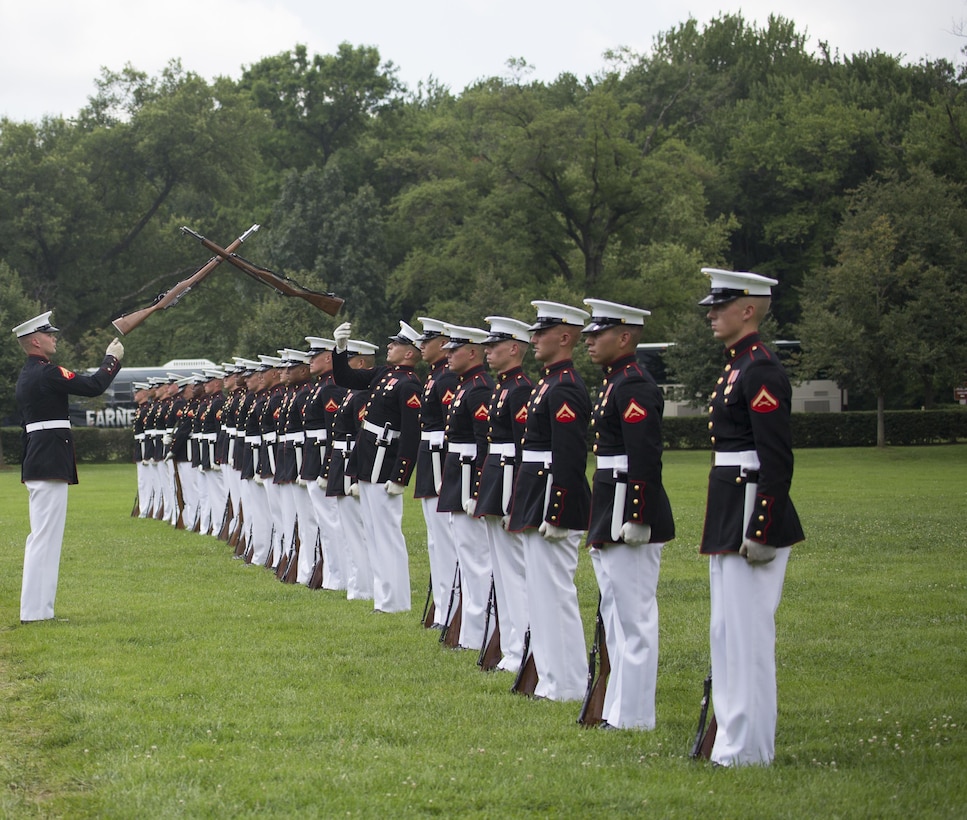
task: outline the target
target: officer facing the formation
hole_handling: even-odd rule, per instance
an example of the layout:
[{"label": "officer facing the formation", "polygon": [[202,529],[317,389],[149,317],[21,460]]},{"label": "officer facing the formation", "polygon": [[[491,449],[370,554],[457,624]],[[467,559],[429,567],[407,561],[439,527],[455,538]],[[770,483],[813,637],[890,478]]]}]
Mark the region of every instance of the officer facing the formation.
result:
[{"label": "officer facing the formation", "polygon": [[411,600],[407,551],[402,529],[403,493],[413,471],[420,442],[420,396],[422,386],[413,369],[421,356],[416,346],[421,334],[401,320],[399,332],[390,338],[387,348],[387,365],[379,368],[354,370],[349,366],[347,349],[351,331],[351,323],[345,322],[334,330],[336,348],[333,358],[333,373],[336,383],[350,389],[368,389],[370,394],[360,432],[350,460],[350,469],[355,472],[374,577],[374,609],[381,612],[409,611]]},{"label": "officer facing the formation", "polygon": [[712,667],[712,693],[717,729],[711,760],[723,766],[768,765],[774,757],[777,699],[775,673],[775,620],[791,546],[805,538],[789,492],[794,469],[790,428],[791,386],[778,357],[761,342],[758,329],[769,308],[773,280],[757,274],[707,268],[702,270],[710,279],[711,292],[699,304],[707,307],[713,335],[726,346],[727,362],[710,396],[709,427],[714,456],[710,477],[701,552],[710,556],[710,636]]},{"label": "officer facing the formation", "polygon": [[658,660],[658,608],[656,594],[662,545],[675,536],[671,507],[662,483],[662,434],[663,394],[652,376],[637,363],[635,352],[648,311],[597,299],[584,299],[593,316],[583,332],[591,360],[605,372],[592,413],[596,467],[594,475],[588,545],[601,596],[600,607],[611,666],[602,714],[604,728],[651,729],[655,727],[655,696]]},{"label": "officer facing the formation", "polygon": [[535,357],[545,366],[540,379],[534,387],[526,409],[526,423],[508,530],[521,533],[524,541],[526,582],[529,602],[530,646],[539,679],[534,695],[555,700],[581,700],[586,686],[586,661],[584,635],[574,581],[583,531],[587,530],[590,512],[590,490],[585,474],[590,403],[586,386],[574,367],[571,354],[589,314],[582,309],[547,301],[534,301],[539,316],[530,328]]},{"label": "officer facing the formation", "polygon": [[22,480],[28,489],[30,532],[26,541],[20,612],[21,623],[53,619],[60,558],[66,518],[69,485],[78,483],[75,454],[68,409],[68,394],[92,397],[102,394],[118,373],[124,348],[116,338],[109,344],[99,369],[91,375],[80,375],[51,363],[51,357],[56,353],[58,329],[50,323],[51,310],[14,327],[13,331],[28,358],[18,378],[15,395],[24,427]]}]

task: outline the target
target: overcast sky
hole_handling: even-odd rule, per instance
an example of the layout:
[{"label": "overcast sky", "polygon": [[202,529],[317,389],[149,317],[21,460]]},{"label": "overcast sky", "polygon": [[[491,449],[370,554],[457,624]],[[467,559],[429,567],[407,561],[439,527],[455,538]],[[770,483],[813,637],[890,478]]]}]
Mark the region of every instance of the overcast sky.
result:
[{"label": "overcast sky", "polygon": [[904,57],[905,63],[944,57],[959,65],[967,40],[954,34],[967,17],[967,0],[747,0],[741,3],[728,0],[499,0],[338,0],[11,0],[0,0],[0,114],[16,120],[36,120],[46,114],[74,115],[88,101],[102,66],[116,71],[128,64],[153,76],[170,60],[178,57],[185,68],[209,79],[221,74],[237,78],[243,67],[303,43],[312,54],[332,54],[340,42],[377,46],[382,58],[398,66],[400,79],[411,88],[431,75],[457,93],[478,78],[507,74],[506,60],[520,57],[535,68],[532,78],[550,81],[566,70],[583,78],[605,66],[602,53],[624,45],[642,54],[649,51],[655,35],[693,17],[703,23],[723,13],[742,13],[745,19],[763,26],[771,12],[795,21],[798,30],[808,32],[811,52],[822,39],[844,55],[876,50]]}]

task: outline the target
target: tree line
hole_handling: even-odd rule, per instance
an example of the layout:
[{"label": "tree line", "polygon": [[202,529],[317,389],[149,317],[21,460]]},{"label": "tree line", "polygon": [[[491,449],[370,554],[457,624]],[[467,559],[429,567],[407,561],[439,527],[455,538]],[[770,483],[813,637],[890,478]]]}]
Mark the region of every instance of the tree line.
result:
[{"label": "tree line", "polygon": [[[609,51],[599,74],[537,83],[523,59],[508,62],[506,76],[486,78],[457,93],[431,79],[409,90],[375,47],[342,44],[333,55],[311,55],[302,45],[245,67],[239,79],[204,80],[174,60],[154,78],[131,67],[103,71],[86,106],[73,117],[48,117],[38,122],[0,121],[0,318],[9,328],[38,310],[52,308],[63,333],[61,362],[79,367],[94,364],[113,333],[110,318],[145,306],[208,260],[203,249],[177,229],[186,224],[225,246],[256,221],[263,227],[239,252],[311,289],[332,291],[346,299],[344,314],[334,320],[299,300],[283,298],[224,264],[171,309],[158,312],[124,339],[129,364],[156,365],[172,358],[249,356],[304,344],[303,335],[326,335],[338,320],[353,319],[356,335],[379,343],[403,321],[425,315],[477,326],[489,315],[532,316],[532,298],[578,303],[587,295],[651,309],[644,341],[677,341],[672,363],[687,395],[703,395],[720,363],[696,302],[706,290],[703,265],[755,271],[780,280],[773,302],[774,334],[803,341],[796,376],[828,375],[850,390],[851,407],[910,407],[950,402],[953,387],[967,380],[967,175],[967,68],[941,60],[910,64],[881,52],[841,55],[824,42],[811,54],[793,21],[772,15],[762,26],[727,14],[703,24],[691,19],[656,37],[651,52]],[[21,351],[9,343],[0,352],[0,414],[9,412]]]}]

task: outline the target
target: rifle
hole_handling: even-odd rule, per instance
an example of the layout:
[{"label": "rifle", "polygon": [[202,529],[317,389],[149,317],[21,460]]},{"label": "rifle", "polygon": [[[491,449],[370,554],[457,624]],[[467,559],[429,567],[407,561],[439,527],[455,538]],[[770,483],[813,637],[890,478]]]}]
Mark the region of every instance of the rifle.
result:
[{"label": "rifle", "polygon": [[139,517],[140,513],[139,498],[137,491],[134,498],[134,503],[131,514],[131,517]]},{"label": "rifle", "polygon": [[689,757],[693,759],[702,758],[706,759],[710,758],[717,730],[717,724],[714,711],[711,720],[706,727],[711,695],[712,675],[711,670],[703,682],[703,694],[697,731]]},{"label": "rifle", "polygon": [[274,541],[275,525],[273,524],[270,533],[269,541],[270,545],[267,556],[263,565],[266,569],[272,569],[275,562],[275,554]]},{"label": "rifle", "polygon": [[290,543],[289,556],[287,568],[283,575],[281,580],[285,583],[293,584],[297,582],[298,578],[298,562],[301,545],[301,541],[298,530],[298,522],[296,522]]},{"label": "rifle", "polygon": [[428,582],[427,594],[422,617],[422,624],[424,628],[431,628],[434,622],[435,614],[435,604],[432,597],[432,575]]},{"label": "rifle", "polygon": [[[448,607],[447,618],[441,633],[440,642],[450,648],[459,648],[459,638],[462,622],[462,597],[461,577],[459,563],[457,563]],[[461,595],[454,610],[454,597],[459,590]]]},{"label": "rifle", "polygon": [[[215,255],[189,278],[178,283],[169,290],[158,295],[149,307],[127,314],[122,315],[111,321],[121,335],[125,335],[144,322],[147,317],[156,311],[166,309],[174,305],[189,291],[209,275],[223,260],[221,256]],[[229,245],[229,249],[234,252],[250,235],[259,229],[259,224],[253,224],[249,229]]]},{"label": "rifle", "polygon": [[317,531],[317,537],[315,547],[315,560],[310,579],[307,585],[309,589],[320,589],[322,586],[324,563],[321,542],[321,533]]},{"label": "rifle", "polygon": [[588,670],[588,683],[585,696],[577,722],[581,725],[587,727],[595,727],[602,723],[603,706],[610,672],[610,663],[603,620],[600,608],[600,593],[596,619],[594,639],[589,655]]},{"label": "rifle", "polygon": [[293,296],[304,299],[317,308],[333,316],[337,314],[345,301],[331,293],[325,293],[307,289],[285,276],[261,267],[239,256],[230,249],[224,249],[186,226],[182,226],[181,231],[199,240],[203,246],[251,277],[275,289],[277,293],[287,296]]},{"label": "rifle", "polygon": [[234,557],[241,557],[244,553],[244,540],[242,536],[244,527],[244,509],[240,499],[236,526],[230,536],[228,541],[229,545],[235,548]]},{"label": "rifle", "polygon": [[226,499],[226,503],[221,526],[217,535],[218,539],[227,542],[230,536],[230,531],[231,521],[233,517],[233,507],[230,494]]},{"label": "rifle", "polygon": [[182,484],[176,464],[172,464],[174,479],[176,503],[178,511],[175,526],[176,529],[185,529],[185,524],[183,518],[184,504]]},{"label": "rifle", "polygon": [[533,654],[530,650],[530,632],[529,627],[525,633],[523,648],[523,659],[514,682],[511,688],[511,693],[533,697],[539,678]]},{"label": "rifle", "polygon": [[163,520],[165,516],[164,515],[164,500],[163,495],[160,499],[157,507],[154,513],[154,518],[157,520]]},{"label": "rifle", "polygon": [[[477,660],[477,665],[484,671],[491,671],[496,668],[502,657],[500,646],[500,636],[495,583],[493,575],[492,576],[485,622],[484,637]],[[490,624],[491,612],[493,612],[494,622],[494,630],[490,632]]]}]

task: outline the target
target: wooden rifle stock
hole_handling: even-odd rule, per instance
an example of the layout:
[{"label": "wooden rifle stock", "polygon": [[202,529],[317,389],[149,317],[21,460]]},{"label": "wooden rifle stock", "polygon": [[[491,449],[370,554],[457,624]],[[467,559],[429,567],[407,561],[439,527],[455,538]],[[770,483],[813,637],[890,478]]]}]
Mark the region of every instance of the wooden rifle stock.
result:
[{"label": "wooden rifle stock", "polygon": [[134,498],[134,503],[133,508],[131,513],[131,517],[139,517],[140,513],[139,496],[137,491]]},{"label": "wooden rifle stock", "polygon": [[689,757],[693,759],[702,758],[706,759],[710,758],[717,731],[717,723],[713,712],[711,720],[706,727],[711,698],[712,673],[710,671],[703,684],[703,694],[697,731]]},{"label": "wooden rifle stock", "polygon": [[461,590],[461,579],[459,563],[457,563],[453,580],[446,618],[439,640],[442,644],[455,649],[459,646],[459,637],[462,621],[462,593],[454,610],[454,601],[456,596]]},{"label": "wooden rifle stock", "polygon": [[[156,311],[166,309],[177,303],[181,297],[204,279],[223,261],[223,257],[216,254],[190,277],[180,282],[164,293],[159,295],[152,304],[145,308],[116,318],[111,322],[121,335],[125,335],[144,322],[147,317]],[[250,235],[259,229],[259,224],[253,224],[249,229],[228,246],[232,252],[239,247]]]},{"label": "wooden rifle stock", "polygon": [[530,632],[529,627],[525,634],[523,649],[523,658],[513,685],[510,692],[530,697],[534,695],[539,678],[533,653],[530,649]]},{"label": "wooden rifle stock", "polygon": [[184,503],[183,491],[181,479],[177,468],[177,464],[172,463],[172,467],[174,476],[175,494],[175,501],[178,512],[175,525],[176,529],[185,529],[185,524],[183,519]]},{"label": "wooden rifle stock", "polygon": [[324,562],[321,544],[321,533],[317,532],[317,537],[315,547],[315,560],[310,579],[307,585],[310,589],[316,590],[322,588]]},{"label": "wooden rifle stock", "polygon": [[435,604],[432,597],[432,575],[428,583],[427,595],[421,620],[424,628],[431,628],[434,622],[435,614]]},{"label": "wooden rifle stock", "polygon": [[[478,655],[477,664],[483,671],[491,671],[496,668],[502,657],[500,646],[500,635],[495,582],[492,574],[488,603],[487,613],[485,621],[484,638]],[[494,627],[491,632],[490,625],[491,613],[493,613]]]},{"label": "wooden rifle stock", "polygon": [[222,523],[217,535],[217,539],[228,542],[230,535],[231,521],[233,517],[233,507],[230,494],[227,498],[223,516]]},{"label": "wooden rifle stock", "polygon": [[586,693],[577,722],[581,725],[587,727],[595,727],[602,723],[603,707],[610,670],[610,663],[603,620],[600,609],[600,597],[596,616],[595,635],[589,657],[588,682]]},{"label": "wooden rifle stock", "polygon": [[222,248],[210,240],[187,227],[182,227],[181,230],[199,240],[203,246],[244,273],[276,290],[280,294],[304,299],[317,308],[332,316],[337,314],[345,301],[331,293],[325,293],[307,289],[287,277],[256,265],[235,254],[232,249]]},{"label": "wooden rifle stock", "polygon": [[299,534],[297,522],[294,528],[289,551],[287,568],[283,575],[281,580],[285,583],[293,584],[297,582],[298,578],[298,562],[301,545],[301,540]]}]

